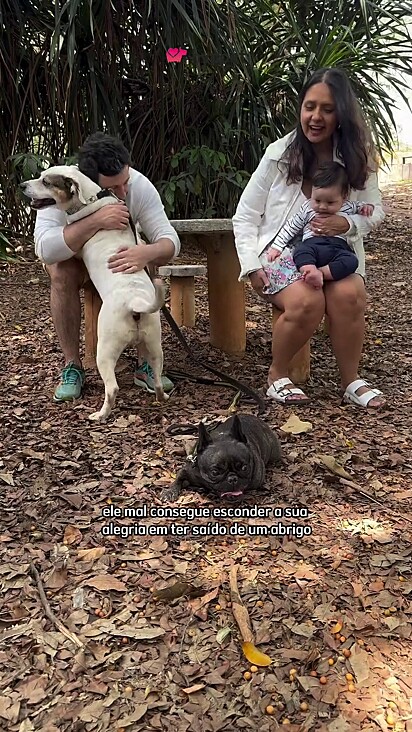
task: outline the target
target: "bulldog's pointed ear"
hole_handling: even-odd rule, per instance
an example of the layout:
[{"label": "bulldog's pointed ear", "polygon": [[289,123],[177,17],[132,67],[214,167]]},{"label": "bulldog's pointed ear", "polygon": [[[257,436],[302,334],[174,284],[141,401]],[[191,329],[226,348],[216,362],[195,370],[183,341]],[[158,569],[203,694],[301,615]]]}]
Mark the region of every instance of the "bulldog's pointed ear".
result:
[{"label": "bulldog's pointed ear", "polygon": [[85,205],[87,204],[87,201],[82,193],[80,184],[75,179],[67,176],[64,180],[70,193],[77,196],[80,202]]},{"label": "bulldog's pointed ear", "polygon": [[200,422],[198,429],[198,442],[196,451],[198,455],[205,450],[212,442],[212,439],[203,422]]},{"label": "bulldog's pointed ear", "polygon": [[242,425],[237,413],[234,417],[234,418],[230,432],[231,436],[235,439],[240,442],[247,443],[247,439],[243,431]]}]

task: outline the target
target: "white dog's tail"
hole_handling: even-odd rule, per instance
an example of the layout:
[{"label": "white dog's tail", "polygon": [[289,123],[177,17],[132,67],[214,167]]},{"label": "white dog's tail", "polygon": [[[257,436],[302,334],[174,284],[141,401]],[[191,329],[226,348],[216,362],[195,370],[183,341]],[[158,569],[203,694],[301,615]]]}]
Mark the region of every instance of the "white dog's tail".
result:
[{"label": "white dog's tail", "polygon": [[156,312],[162,308],[165,303],[165,288],[161,279],[157,279],[152,281],[155,289],[155,299],[154,303],[150,306],[142,307],[141,301],[135,303],[137,304],[135,305],[132,300],[131,305],[133,313],[137,315],[144,313],[152,313]]}]

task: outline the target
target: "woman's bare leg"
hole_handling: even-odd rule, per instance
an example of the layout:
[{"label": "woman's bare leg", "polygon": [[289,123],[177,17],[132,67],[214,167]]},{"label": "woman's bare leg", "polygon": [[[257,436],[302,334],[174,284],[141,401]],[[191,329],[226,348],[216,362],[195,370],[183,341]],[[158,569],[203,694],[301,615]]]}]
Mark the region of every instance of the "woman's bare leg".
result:
[{"label": "woman's bare leg", "polygon": [[[267,298],[271,302],[282,312],[273,327],[272,346],[272,361],[269,371],[268,380],[269,386],[277,379],[287,377],[290,363],[294,356],[313,334],[320,322],[325,312],[325,299],[322,289],[318,290],[300,280],[291,284],[280,292]],[[296,400],[303,398],[295,395]]]},{"label": "woman's bare leg", "polygon": [[[326,311],[329,317],[329,330],[332,347],[335,355],[340,373],[342,388],[346,389],[347,385],[359,378],[358,370],[364,342],[365,326],[366,293],[363,278],[359,275],[353,274],[336,282],[326,282],[324,288],[326,303]],[[369,402],[368,407],[379,407],[386,401],[381,397],[376,397]],[[368,391],[368,387],[362,387],[355,392],[360,396]]]}]

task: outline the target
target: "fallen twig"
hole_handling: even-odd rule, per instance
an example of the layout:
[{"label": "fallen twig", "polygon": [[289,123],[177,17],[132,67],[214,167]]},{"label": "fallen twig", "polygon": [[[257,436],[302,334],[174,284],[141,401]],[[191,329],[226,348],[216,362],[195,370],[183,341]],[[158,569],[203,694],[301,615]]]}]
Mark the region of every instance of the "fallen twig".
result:
[{"label": "fallen twig", "polygon": [[347,486],[352,488],[356,492],[382,508],[391,512],[392,517],[395,516],[399,518],[399,520],[403,520],[407,522],[412,523],[412,519],[405,515],[400,513],[395,510],[390,506],[380,501],[371,495],[361,490],[359,486],[355,482],[340,478],[340,483]]},{"label": "fallen twig", "polygon": [[74,633],[67,629],[64,625],[56,616],[53,612],[47,599],[39,573],[32,562],[30,564],[30,572],[36,582],[40,597],[40,599],[46,615],[59,631],[75,645],[79,648],[84,649],[84,644]]},{"label": "fallen twig", "polygon": [[240,596],[237,583],[237,577],[238,565],[233,565],[230,570],[229,574],[231,599],[233,615],[238,625],[243,641],[254,643],[254,639],[249,616],[247,611],[242,602]]}]

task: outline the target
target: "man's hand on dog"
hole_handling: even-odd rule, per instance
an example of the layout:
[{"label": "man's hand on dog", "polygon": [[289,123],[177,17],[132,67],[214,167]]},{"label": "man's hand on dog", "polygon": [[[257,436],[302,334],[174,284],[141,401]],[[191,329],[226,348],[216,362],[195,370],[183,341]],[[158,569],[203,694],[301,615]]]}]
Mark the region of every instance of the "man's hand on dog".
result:
[{"label": "man's hand on dog", "polygon": [[117,273],[117,272],[131,274],[142,270],[152,261],[150,247],[144,243],[142,243],[130,248],[123,247],[119,249],[117,253],[109,258],[108,263],[108,267],[112,272]]},{"label": "man's hand on dog", "polygon": [[127,228],[129,221],[129,212],[127,206],[123,203],[115,203],[104,206],[94,214],[98,223],[100,228],[106,230],[124,230]]}]

